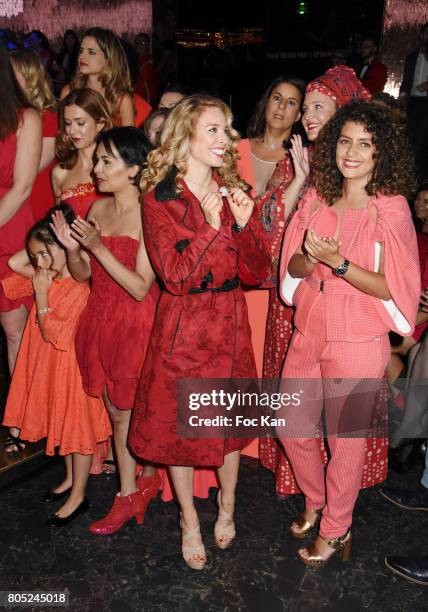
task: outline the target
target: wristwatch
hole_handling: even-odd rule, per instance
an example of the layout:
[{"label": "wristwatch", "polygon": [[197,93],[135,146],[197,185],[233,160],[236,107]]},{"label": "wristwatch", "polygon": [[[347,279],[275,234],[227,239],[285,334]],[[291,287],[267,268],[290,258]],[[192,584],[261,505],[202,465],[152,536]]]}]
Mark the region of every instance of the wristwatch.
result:
[{"label": "wristwatch", "polygon": [[337,276],[344,276],[348,270],[350,264],[349,260],[345,259],[344,260],[338,267],[337,267],[333,269],[333,273]]},{"label": "wristwatch", "polygon": [[246,224],[245,226],[241,226],[236,223],[232,224],[232,230],[237,233],[239,233],[243,231],[246,227]]}]

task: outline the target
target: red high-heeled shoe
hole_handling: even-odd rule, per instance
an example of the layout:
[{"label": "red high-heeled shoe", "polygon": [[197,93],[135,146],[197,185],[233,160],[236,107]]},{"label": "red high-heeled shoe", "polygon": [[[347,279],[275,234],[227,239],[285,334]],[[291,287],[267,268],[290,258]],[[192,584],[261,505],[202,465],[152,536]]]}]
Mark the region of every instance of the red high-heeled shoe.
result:
[{"label": "red high-heeled shoe", "polygon": [[109,535],[116,532],[127,522],[134,517],[139,525],[143,524],[144,520],[145,512],[150,501],[157,495],[160,479],[157,473],[153,476],[149,477],[138,477],[137,482],[138,490],[127,496],[116,495],[113,505],[109,512],[104,518],[92,523],[89,528],[90,532],[97,535]]}]

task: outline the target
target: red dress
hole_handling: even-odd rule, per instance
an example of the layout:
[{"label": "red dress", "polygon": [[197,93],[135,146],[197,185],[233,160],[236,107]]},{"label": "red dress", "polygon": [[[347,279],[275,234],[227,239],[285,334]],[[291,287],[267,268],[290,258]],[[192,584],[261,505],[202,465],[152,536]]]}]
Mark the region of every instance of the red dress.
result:
[{"label": "red dress", "polygon": [[[55,157],[45,169],[38,173],[34,182],[30,199],[34,218],[36,221],[44,217],[47,212],[55,203],[54,197],[51,186],[50,176],[52,169],[56,163]],[[57,113],[52,110],[46,110],[42,116],[42,134],[43,138],[55,138],[58,131],[58,124]]]},{"label": "red dress", "polygon": [[[428,289],[428,235],[421,232],[417,232],[418,249],[421,274],[421,285],[422,291]],[[415,340],[419,341],[423,333],[428,326],[428,322],[426,322],[416,326],[413,336]]]},{"label": "red dress", "polygon": [[[0,280],[12,274],[7,263],[9,258],[14,254],[24,248],[25,244],[25,237],[28,231],[34,222],[31,207],[30,200],[27,199],[12,218],[0,227]],[[13,175],[15,162],[17,142],[16,133],[8,134],[3,140],[0,140],[0,198],[12,188],[13,184]],[[29,309],[33,301],[32,297],[27,297],[11,300],[7,298],[2,287],[0,285],[0,312],[5,312],[14,310],[18,308],[23,304]]]},{"label": "red dress", "polygon": [[73,209],[76,215],[78,215],[83,218],[86,218],[89,210],[95,201],[105,196],[98,194],[93,183],[79,183],[76,187],[68,188],[61,192],[60,197],[61,202],[69,204]]},{"label": "red dress", "polygon": [[190,439],[178,436],[176,419],[177,415],[176,382],[184,378],[250,378],[257,377],[244,295],[237,280],[266,279],[269,268],[268,245],[256,209],[244,232],[236,233],[232,230],[233,218],[227,202],[223,204],[221,230],[217,231],[206,223],[198,200],[182,181],[183,192],[179,195],[175,188],[174,176],[172,172],[143,199],[143,224],[147,251],[153,266],[165,286],[160,299],[134,408],[129,437],[130,446],[135,453],[149,461],[169,465],[206,466],[222,466],[226,454],[244,448],[250,440],[230,438]]},{"label": "red dress", "polygon": [[[135,395],[152,327],[159,290],[155,282],[143,301],[137,301],[115,282],[94,257],[91,257],[92,279],[92,289],[86,307],[81,316],[76,335],[76,354],[82,376],[84,390],[90,395],[100,397],[106,386],[109,398],[116,408],[127,410],[133,407]],[[140,242],[128,236],[103,236],[102,241],[118,260],[130,270],[134,270]]]}]

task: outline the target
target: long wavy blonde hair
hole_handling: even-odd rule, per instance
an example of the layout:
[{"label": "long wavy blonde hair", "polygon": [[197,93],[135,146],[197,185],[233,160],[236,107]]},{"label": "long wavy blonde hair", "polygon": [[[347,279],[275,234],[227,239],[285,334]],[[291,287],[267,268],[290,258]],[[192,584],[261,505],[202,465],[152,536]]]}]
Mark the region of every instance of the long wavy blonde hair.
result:
[{"label": "long wavy blonde hair", "polygon": [[[104,90],[104,97],[109,105],[112,116],[115,117],[119,112],[120,103],[123,95],[126,93],[132,94],[131,78],[128,64],[124,50],[119,39],[111,30],[95,27],[86,31],[83,35],[81,41],[86,37],[91,37],[95,39],[106,59],[106,64],[103,70],[99,75],[98,78]],[[70,85],[70,91],[87,87],[88,76],[81,74],[78,67],[77,71]]]},{"label": "long wavy blonde hair", "polygon": [[237,145],[239,138],[239,134],[232,126],[233,117],[230,108],[221,100],[207,95],[193,95],[185,98],[172,109],[163,126],[159,147],[151,152],[148,157],[148,167],[143,173],[140,185],[142,194],[146,193],[164,179],[173,166],[177,168],[176,187],[178,194],[182,191],[179,181],[183,178],[187,170],[187,162],[189,154],[189,145],[197,120],[205,109],[213,107],[220,109],[224,113],[227,124],[227,131],[230,139],[223,160],[223,167],[216,169],[227,188],[238,187],[247,190],[248,184],[238,175],[236,165],[238,156]]},{"label": "long wavy blonde hair", "polygon": [[52,91],[50,78],[38,54],[31,49],[20,49],[15,51],[11,55],[11,60],[14,68],[21,74],[25,81],[25,95],[31,104],[41,113],[47,110],[56,110],[57,106],[57,101]]}]

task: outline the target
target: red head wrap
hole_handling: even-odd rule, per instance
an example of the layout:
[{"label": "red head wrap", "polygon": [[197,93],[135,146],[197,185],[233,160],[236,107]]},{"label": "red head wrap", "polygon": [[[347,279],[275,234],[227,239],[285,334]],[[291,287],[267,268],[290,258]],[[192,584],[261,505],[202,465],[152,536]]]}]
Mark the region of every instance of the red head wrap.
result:
[{"label": "red head wrap", "polygon": [[361,83],[357,78],[353,69],[347,66],[339,65],[328,70],[325,74],[310,82],[306,88],[306,93],[318,91],[328,96],[334,100],[339,108],[354,99],[367,100],[371,100],[371,95],[369,91],[363,87]]}]

